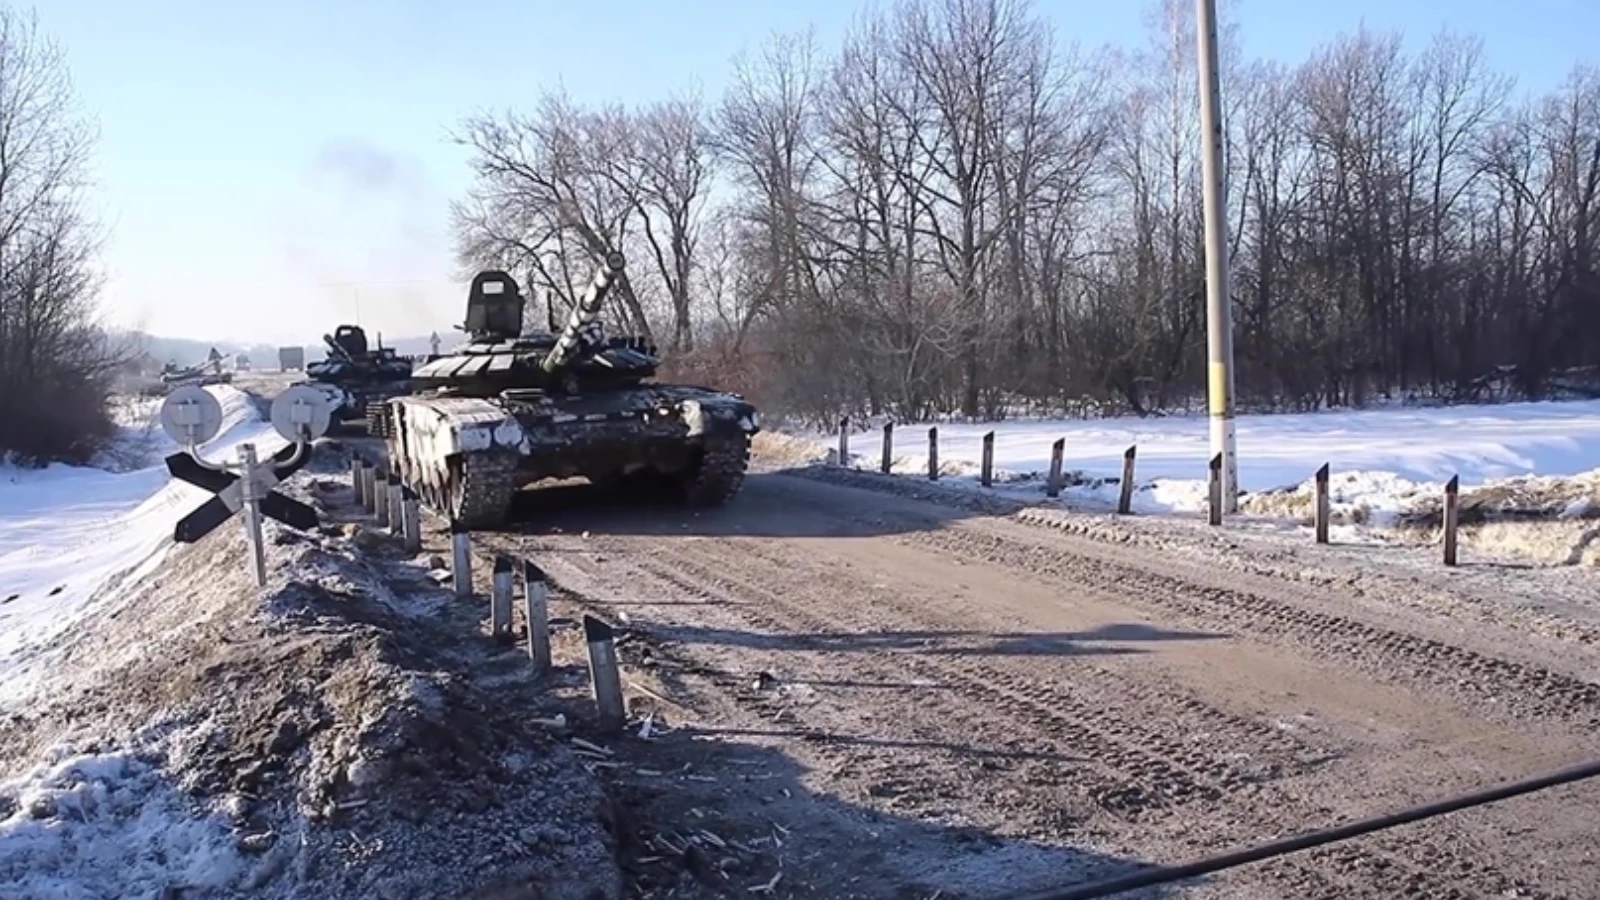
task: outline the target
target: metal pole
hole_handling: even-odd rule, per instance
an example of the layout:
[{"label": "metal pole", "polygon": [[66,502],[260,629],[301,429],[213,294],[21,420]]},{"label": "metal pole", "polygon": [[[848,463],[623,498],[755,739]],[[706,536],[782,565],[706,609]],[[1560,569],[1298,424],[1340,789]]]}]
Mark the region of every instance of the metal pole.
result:
[{"label": "metal pole", "polygon": [[457,520],[452,520],[450,524],[451,542],[451,565],[454,592],[457,597],[469,597],[472,592],[470,537],[468,529]]},{"label": "metal pole", "polygon": [[380,466],[374,477],[374,486],[373,509],[376,525],[385,528],[389,526],[389,476],[385,467]]},{"label": "metal pole", "polygon": [[404,545],[406,552],[414,554],[419,553],[422,547],[421,516],[418,496],[408,488],[402,487],[402,512]]},{"label": "metal pole", "polygon": [[266,576],[264,546],[258,502],[254,481],[257,465],[255,446],[251,443],[245,443],[239,449],[241,472],[240,486],[247,546],[257,587],[266,587]]},{"label": "metal pole", "polygon": [[1203,194],[1205,221],[1210,447],[1213,456],[1222,456],[1222,511],[1236,513],[1238,483],[1235,441],[1233,348],[1226,218],[1225,171],[1223,165],[1224,139],[1217,43],[1216,0],[1196,0],[1204,186]]},{"label": "metal pole", "polygon": [[490,604],[490,633],[493,638],[504,639],[510,636],[512,612],[512,596],[514,587],[515,567],[510,557],[499,554],[495,559],[492,572]]},{"label": "metal pole", "polygon": [[392,471],[388,474],[386,493],[388,504],[387,516],[390,533],[397,536],[404,536],[404,511],[401,481],[397,473]]},{"label": "metal pole", "polygon": [[543,571],[531,561],[524,561],[524,579],[527,652],[537,671],[543,672],[551,668],[553,660],[549,629],[547,583]]},{"label": "metal pole", "polygon": [[622,729],[626,722],[626,709],[617,657],[615,651],[614,632],[610,625],[594,617],[586,615],[583,622],[590,663],[591,685],[599,713],[599,725],[602,731],[613,732]]}]

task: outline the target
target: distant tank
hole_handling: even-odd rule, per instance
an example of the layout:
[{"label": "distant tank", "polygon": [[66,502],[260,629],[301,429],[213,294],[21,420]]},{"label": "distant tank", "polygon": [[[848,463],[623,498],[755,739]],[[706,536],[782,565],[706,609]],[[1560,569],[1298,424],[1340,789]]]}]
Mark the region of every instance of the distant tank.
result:
[{"label": "distant tank", "polygon": [[479,272],[470,285],[465,326],[469,341],[413,372],[414,394],[388,400],[384,410],[388,455],[401,477],[434,509],[469,528],[489,528],[504,523],[514,494],[521,487],[542,479],[581,476],[601,485],[667,487],[692,506],[714,506],[726,502],[739,490],[745,475],[751,437],[759,431],[757,410],[740,396],[701,387],[650,382],[659,363],[655,348],[639,337],[606,337],[597,318],[604,298],[625,267],[621,253],[609,253],[560,332],[522,333],[526,300],[512,276],[497,270]]},{"label": "distant tank", "polygon": [[213,347],[207,360],[188,367],[178,367],[175,362],[169,362],[164,366],[160,376],[163,387],[169,390],[181,386],[200,386],[231,383],[233,374],[222,369],[220,363],[221,357]]},{"label": "distant tank", "polygon": [[382,420],[382,405],[385,399],[408,392],[413,363],[410,359],[397,355],[393,348],[369,348],[365,332],[358,325],[339,325],[333,335],[324,335],[323,340],[329,349],[328,358],[303,366],[309,380],[300,383],[318,388],[329,397],[335,421],[343,423],[365,419],[370,433],[383,435],[374,425]]}]

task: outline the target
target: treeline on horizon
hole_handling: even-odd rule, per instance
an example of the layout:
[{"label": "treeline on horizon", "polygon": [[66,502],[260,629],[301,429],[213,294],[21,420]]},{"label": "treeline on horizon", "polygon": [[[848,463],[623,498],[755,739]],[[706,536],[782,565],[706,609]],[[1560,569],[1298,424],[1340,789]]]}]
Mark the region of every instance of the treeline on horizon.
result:
[{"label": "treeline on horizon", "polygon": [[[458,138],[472,149],[475,184],[453,211],[463,265],[507,267],[530,287],[570,303],[604,248],[623,248],[631,265],[607,312],[611,329],[649,333],[668,354],[663,374],[734,387],[775,411],[822,422],[840,414],[991,417],[1019,410],[1153,413],[1184,408],[1205,393],[1205,290],[1194,3],[1166,0],[1151,5],[1144,47],[1081,49],[1028,4],[1012,0],[932,0],[861,15],[842,45],[822,48],[807,35],[777,35],[738,59],[722,96],[675,95],[635,108],[581,105],[556,92],[519,111],[469,118]],[[1529,97],[1489,65],[1479,37],[1445,32],[1418,42],[1359,28],[1333,37],[1297,65],[1242,57],[1236,28],[1224,27],[1222,68],[1237,390],[1244,408],[1313,409],[1397,396],[1472,400],[1498,374],[1516,396],[1534,398],[1592,380],[1600,349],[1600,70],[1583,61],[1551,92]]]}]

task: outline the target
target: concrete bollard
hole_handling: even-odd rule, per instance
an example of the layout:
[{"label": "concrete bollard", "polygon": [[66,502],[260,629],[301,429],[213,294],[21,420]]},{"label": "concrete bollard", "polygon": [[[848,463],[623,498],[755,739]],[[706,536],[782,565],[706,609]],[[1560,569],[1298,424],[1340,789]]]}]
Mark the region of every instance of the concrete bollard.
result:
[{"label": "concrete bollard", "polygon": [[987,488],[992,487],[993,477],[993,464],[995,432],[991,431],[985,434],[982,439],[982,450],[980,476],[981,487]]}]

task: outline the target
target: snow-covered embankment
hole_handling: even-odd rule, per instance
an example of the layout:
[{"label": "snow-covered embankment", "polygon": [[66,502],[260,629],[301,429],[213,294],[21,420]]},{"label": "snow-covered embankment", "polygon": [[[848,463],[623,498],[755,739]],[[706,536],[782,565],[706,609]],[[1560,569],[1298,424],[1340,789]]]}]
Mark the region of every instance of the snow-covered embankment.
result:
[{"label": "snow-covered embankment", "polygon": [[[131,406],[132,417],[122,425],[118,457],[137,456],[144,465],[129,471],[61,465],[32,470],[0,465],[0,711],[19,700],[41,674],[51,645],[69,633],[75,623],[117,601],[117,587],[130,585],[158,566],[171,546],[174,524],[208,497],[202,490],[170,478],[162,460],[177,449],[156,422],[159,400]],[[207,387],[223,407],[223,426],[216,438],[199,448],[208,461],[234,460],[238,446],[252,441],[263,454],[276,451],[284,442],[258,414],[249,396],[227,385]]]},{"label": "snow-covered embankment", "polygon": [[[1330,464],[1333,514],[1350,537],[1410,521],[1428,522],[1450,477],[1459,475],[1469,511],[1509,510],[1555,520],[1600,516],[1600,400],[1243,416],[1237,422],[1239,473],[1244,512],[1270,519],[1305,520],[1311,513],[1314,471]],[[1026,500],[1043,500],[1052,443],[1064,440],[1065,505],[1107,510],[1117,503],[1123,452],[1137,445],[1135,513],[1199,513],[1206,503],[1207,421],[1201,416],[1085,420],[1019,420],[988,424],[940,424],[938,434],[941,482],[976,487],[984,433],[994,431],[995,492]],[[928,463],[926,427],[896,428],[892,473],[925,479]],[[881,457],[880,423],[862,423],[870,427],[851,434],[851,467],[877,471]],[[838,435],[804,435],[819,454],[833,454]]]}]

